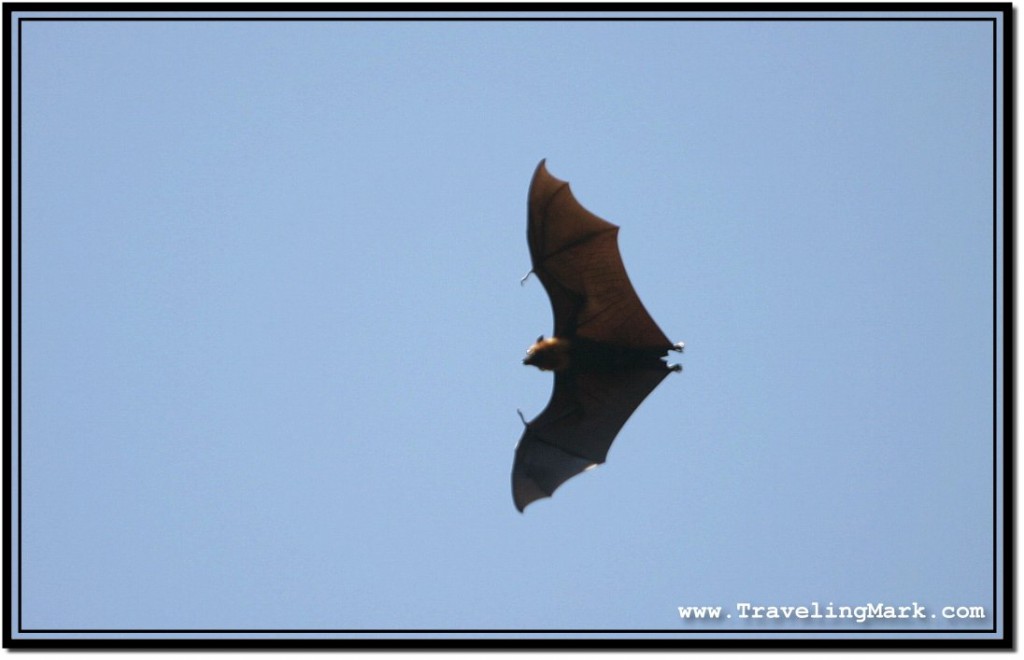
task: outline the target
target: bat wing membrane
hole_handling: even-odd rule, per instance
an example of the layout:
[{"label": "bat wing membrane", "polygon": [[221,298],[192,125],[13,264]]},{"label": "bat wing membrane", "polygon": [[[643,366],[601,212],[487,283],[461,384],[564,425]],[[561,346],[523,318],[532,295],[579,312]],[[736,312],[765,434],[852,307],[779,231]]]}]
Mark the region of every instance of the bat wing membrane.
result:
[{"label": "bat wing membrane", "polygon": [[649,368],[610,372],[557,373],[549,405],[537,417],[528,423],[517,447],[512,475],[512,486],[515,505],[521,511],[532,501],[549,496],[563,483],[572,477],[596,465],[604,462],[611,445],[621,428],[646,397],[653,391],[670,371],[666,368],[660,369]]},{"label": "bat wing membrane", "polygon": [[528,234],[533,270],[544,286],[551,302],[555,323],[554,336],[570,338],[576,336],[620,346],[644,348],[671,347],[671,343],[647,312],[631,284],[622,261],[617,242],[618,227],[586,210],[575,198],[567,183],[552,176],[541,160],[530,186]]}]

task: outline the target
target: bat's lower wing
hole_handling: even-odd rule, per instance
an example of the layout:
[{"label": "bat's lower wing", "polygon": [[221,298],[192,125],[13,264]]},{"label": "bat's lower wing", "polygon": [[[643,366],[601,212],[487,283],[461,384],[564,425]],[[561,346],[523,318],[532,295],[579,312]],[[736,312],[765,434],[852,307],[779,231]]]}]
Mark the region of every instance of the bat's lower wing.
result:
[{"label": "bat's lower wing", "polygon": [[512,474],[512,488],[515,505],[520,512],[533,501],[549,496],[563,483],[572,477],[605,461],[608,451],[618,432],[636,409],[671,370],[664,368],[648,368],[609,372],[592,372],[576,374],[556,374],[552,397],[544,411],[528,424],[517,446]]},{"label": "bat's lower wing", "polygon": [[586,210],[575,198],[567,183],[549,175],[542,160],[535,172],[529,194],[528,240],[534,272],[544,285],[551,302],[555,322],[554,335],[561,337],[581,336],[591,340],[629,347],[648,348],[671,347],[671,343],[645,309],[628,278],[617,244],[618,227]]}]

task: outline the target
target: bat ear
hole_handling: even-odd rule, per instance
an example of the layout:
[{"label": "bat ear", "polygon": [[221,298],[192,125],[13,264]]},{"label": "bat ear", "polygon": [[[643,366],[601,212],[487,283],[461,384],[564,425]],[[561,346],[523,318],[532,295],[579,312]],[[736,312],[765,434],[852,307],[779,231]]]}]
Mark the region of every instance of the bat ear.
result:
[{"label": "bat ear", "polygon": [[545,336],[541,335],[537,338],[536,342],[539,343],[542,341],[543,341],[544,337]]}]

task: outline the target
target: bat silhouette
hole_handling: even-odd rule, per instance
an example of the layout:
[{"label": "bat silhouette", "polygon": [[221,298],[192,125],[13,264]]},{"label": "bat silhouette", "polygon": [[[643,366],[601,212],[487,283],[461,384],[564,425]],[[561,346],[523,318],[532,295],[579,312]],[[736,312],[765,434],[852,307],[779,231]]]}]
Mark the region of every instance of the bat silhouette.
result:
[{"label": "bat silhouette", "polygon": [[546,340],[542,335],[528,350],[523,363],[554,372],[554,388],[547,407],[528,423],[516,448],[512,477],[513,502],[520,512],[534,500],[549,497],[566,480],[605,461],[609,448],[624,423],[669,372],[682,370],[679,365],[668,366],[663,359],[670,350],[683,351],[683,343],[672,344],[647,312],[629,280],[616,242],[619,227],[589,212],[574,198],[568,183],[550,175],[543,159],[536,168],[528,195],[528,240],[533,272],[542,283],[550,299],[554,318],[554,336]]}]

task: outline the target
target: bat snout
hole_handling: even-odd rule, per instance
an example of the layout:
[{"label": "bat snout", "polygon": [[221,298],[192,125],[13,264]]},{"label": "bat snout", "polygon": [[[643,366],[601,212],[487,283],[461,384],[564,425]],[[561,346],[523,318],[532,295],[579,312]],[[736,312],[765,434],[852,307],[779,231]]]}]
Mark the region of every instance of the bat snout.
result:
[{"label": "bat snout", "polygon": [[569,367],[569,342],[555,337],[547,339],[541,338],[534,344],[528,348],[526,356],[523,360],[524,365],[534,366],[543,371],[558,371]]}]

